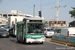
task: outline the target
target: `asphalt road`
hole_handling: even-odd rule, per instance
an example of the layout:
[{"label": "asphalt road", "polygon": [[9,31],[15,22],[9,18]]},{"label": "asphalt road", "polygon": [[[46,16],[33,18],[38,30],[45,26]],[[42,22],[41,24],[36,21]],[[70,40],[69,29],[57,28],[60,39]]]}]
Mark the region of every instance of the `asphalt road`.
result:
[{"label": "asphalt road", "polygon": [[0,50],[75,50],[75,47],[63,45],[64,44],[53,43],[55,42],[50,42],[50,38],[46,38],[46,42],[43,43],[45,44],[37,44],[39,43],[33,44],[35,43],[31,44],[24,44],[16,42],[16,38],[11,37],[9,38],[0,38]]}]

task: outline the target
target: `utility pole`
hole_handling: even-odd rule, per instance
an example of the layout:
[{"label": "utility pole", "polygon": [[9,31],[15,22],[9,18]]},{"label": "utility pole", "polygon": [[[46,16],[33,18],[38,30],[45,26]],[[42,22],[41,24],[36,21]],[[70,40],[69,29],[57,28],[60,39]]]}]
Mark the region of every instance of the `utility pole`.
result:
[{"label": "utility pole", "polygon": [[59,11],[59,7],[64,7],[64,8],[68,5],[63,6],[59,6],[59,0],[57,0],[57,6],[53,7],[41,8],[43,9],[47,9],[52,8],[50,9],[57,8],[56,11],[56,23],[58,27],[58,17]]},{"label": "utility pole", "polygon": [[59,0],[57,0],[57,5],[56,16],[56,22],[58,28],[58,19],[59,7]]},{"label": "utility pole", "polygon": [[33,18],[35,15],[35,3],[33,6]]}]

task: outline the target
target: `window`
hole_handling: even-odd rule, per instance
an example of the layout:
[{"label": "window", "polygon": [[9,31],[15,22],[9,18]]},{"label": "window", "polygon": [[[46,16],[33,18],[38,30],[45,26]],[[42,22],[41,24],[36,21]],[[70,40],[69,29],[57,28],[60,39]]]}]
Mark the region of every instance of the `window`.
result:
[{"label": "window", "polygon": [[7,30],[0,30],[0,32],[7,32]]},{"label": "window", "polygon": [[53,31],[53,29],[47,29],[47,31]]},{"label": "window", "polygon": [[52,23],[52,26],[54,26],[54,23]]},{"label": "window", "polygon": [[20,28],[20,32],[21,34],[23,29],[21,28],[23,27],[21,23]]},{"label": "window", "polygon": [[26,26],[28,26],[27,29],[27,33],[30,34],[34,33],[35,34],[43,34],[43,24],[38,24],[34,23],[30,23]]},{"label": "window", "polygon": [[7,18],[7,14],[4,14],[3,17]]},{"label": "window", "polygon": [[18,26],[18,32],[21,33],[22,33],[22,25],[20,23]]},{"label": "window", "polygon": [[60,33],[61,33],[61,29],[55,29],[55,32]]},{"label": "window", "polygon": [[24,23],[23,28],[24,33],[26,33],[26,23],[25,25]]},{"label": "window", "polygon": [[63,26],[63,23],[61,23],[61,26]]}]

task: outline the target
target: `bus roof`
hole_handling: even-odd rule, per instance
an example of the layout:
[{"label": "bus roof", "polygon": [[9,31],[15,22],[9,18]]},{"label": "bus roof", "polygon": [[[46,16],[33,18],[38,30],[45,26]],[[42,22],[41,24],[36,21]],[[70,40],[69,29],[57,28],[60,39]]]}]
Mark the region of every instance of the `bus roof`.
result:
[{"label": "bus roof", "polygon": [[39,17],[25,17],[25,19],[32,20],[43,20],[45,18]]}]

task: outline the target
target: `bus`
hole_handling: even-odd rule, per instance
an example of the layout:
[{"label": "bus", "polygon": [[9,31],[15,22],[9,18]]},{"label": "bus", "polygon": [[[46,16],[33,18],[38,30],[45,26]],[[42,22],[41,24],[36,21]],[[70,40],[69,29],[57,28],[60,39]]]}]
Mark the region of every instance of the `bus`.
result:
[{"label": "bus", "polygon": [[29,17],[25,18],[24,18],[22,22],[18,22],[17,25],[17,37],[16,35],[18,43],[19,41],[25,43],[37,43],[35,42],[42,44],[44,43],[42,42],[45,42],[44,29],[44,20],[41,16],[40,18],[35,17],[27,18]]}]

